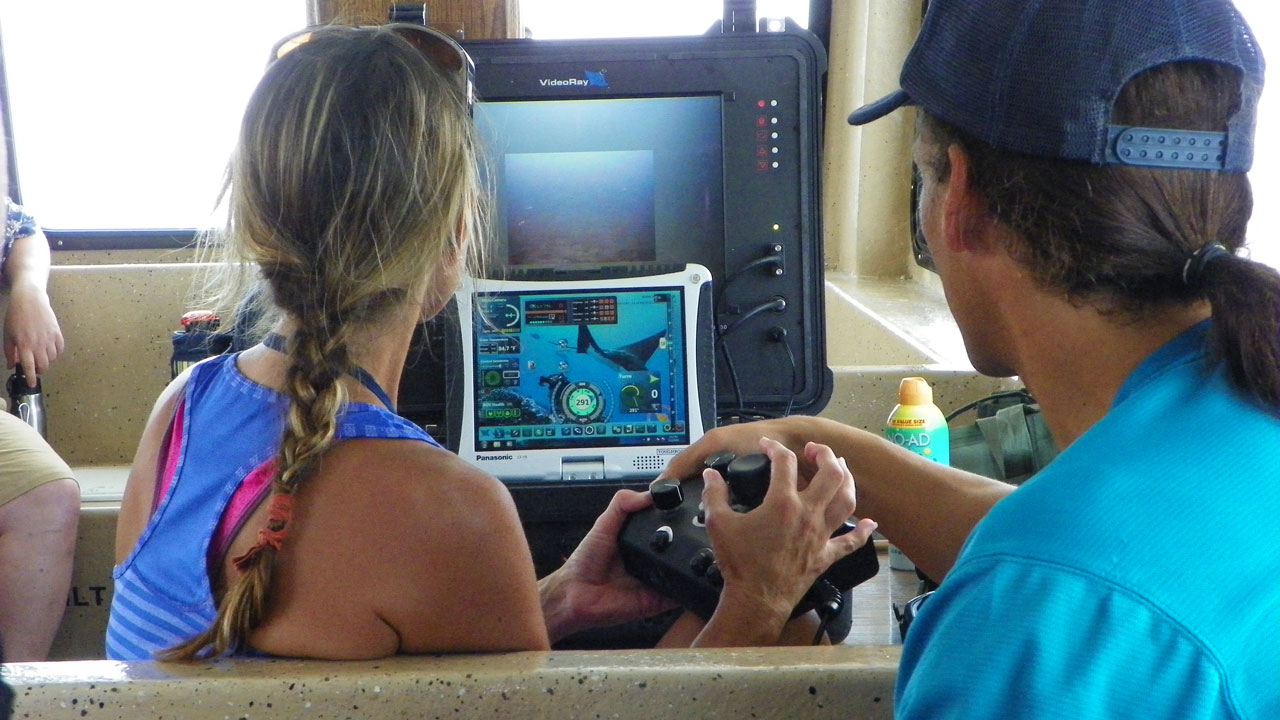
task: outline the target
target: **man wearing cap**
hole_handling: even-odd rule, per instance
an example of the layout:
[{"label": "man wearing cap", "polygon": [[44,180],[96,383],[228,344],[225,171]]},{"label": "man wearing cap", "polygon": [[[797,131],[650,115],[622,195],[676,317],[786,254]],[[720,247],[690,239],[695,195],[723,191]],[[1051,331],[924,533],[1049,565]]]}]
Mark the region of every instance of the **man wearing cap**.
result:
[{"label": "man wearing cap", "polygon": [[[1280,718],[1280,274],[1241,255],[1252,198],[1247,177],[1264,62],[1250,30],[1229,0],[931,0],[918,38],[902,69],[901,90],[850,115],[860,125],[909,104],[917,114],[916,163],[921,173],[918,223],[975,369],[992,376],[1019,375],[1036,397],[1062,453],[1020,489],[932,463],[871,434],[820,418],[796,417],[716,429],[671,463],[665,474],[686,477],[711,451],[748,451],[760,435],[797,447],[808,441],[825,443],[846,460],[858,487],[858,516],[875,518],[882,533],[942,585],[921,607],[905,641],[894,712],[908,718],[1123,717]],[[721,543],[751,544],[752,538],[721,537]]]}]

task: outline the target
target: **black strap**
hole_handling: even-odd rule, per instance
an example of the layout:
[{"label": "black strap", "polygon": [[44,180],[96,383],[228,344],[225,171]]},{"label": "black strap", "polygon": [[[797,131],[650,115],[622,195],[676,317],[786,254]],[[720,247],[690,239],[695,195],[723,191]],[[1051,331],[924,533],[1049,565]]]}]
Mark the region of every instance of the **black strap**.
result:
[{"label": "black strap", "polygon": [[[389,410],[395,412],[395,404],[375,379],[362,367],[353,365],[346,372],[356,379],[378,398],[381,403]],[[286,341],[283,336],[272,331],[263,340],[263,344],[270,349],[287,354]]]}]

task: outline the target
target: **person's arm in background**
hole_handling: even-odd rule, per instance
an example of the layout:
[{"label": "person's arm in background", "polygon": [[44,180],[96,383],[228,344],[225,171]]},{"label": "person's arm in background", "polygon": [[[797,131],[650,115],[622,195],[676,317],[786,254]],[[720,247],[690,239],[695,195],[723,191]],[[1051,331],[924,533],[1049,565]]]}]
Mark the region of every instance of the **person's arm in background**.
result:
[{"label": "person's arm in background", "polygon": [[726,449],[739,454],[758,452],[759,439],[766,436],[790,448],[800,459],[799,475],[809,478],[815,471],[815,466],[802,451],[808,441],[828,445],[837,457],[845,458],[857,489],[857,515],[876,519],[881,533],[898,547],[928,576],[940,582],[954,563],[971,530],[997,502],[1014,490],[1014,486],[936,463],[901,448],[879,436],[823,418],[794,416],[785,419],[753,422],[713,429],[675,458],[662,473],[663,477],[689,477],[701,471],[704,458]]},{"label": "person's arm in background", "polygon": [[37,225],[15,205],[10,204],[6,232],[15,234],[11,246],[6,236],[7,253],[2,262],[4,281],[8,288],[9,296],[4,325],[4,348],[7,366],[11,368],[21,364],[29,385],[33,386],[63,351],[64,340],[47,293],[51,256],[47,238]]}]

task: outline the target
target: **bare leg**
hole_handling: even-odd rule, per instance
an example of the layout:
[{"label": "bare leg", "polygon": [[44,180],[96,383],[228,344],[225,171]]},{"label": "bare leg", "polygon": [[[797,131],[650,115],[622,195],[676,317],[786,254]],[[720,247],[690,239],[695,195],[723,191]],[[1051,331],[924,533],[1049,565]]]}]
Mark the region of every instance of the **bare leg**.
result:
[{"label": "bare leg", "polygon": [[30,662],[46,660],[63,615],[70,583],[80,508],[80,490],[74,480],[64,479],[43,484],[0,507],[0,634],[6,662]]}]

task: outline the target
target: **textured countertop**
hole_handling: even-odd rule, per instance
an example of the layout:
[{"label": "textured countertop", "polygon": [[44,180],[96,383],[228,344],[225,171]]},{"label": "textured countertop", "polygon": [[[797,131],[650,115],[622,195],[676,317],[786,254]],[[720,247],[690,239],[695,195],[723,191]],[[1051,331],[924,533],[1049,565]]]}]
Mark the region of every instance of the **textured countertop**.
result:
[{"label": "textured countertop", "polygon": [[97,661],[3,665],[3,675],[16,694],[15,718],[185,718],[542,717],[567,718],[643,717],[758,718],[892,717],[892,690],[900,648],[888,646],[833,647],[726,650],[673,650],[507,653],[503,654],[402,657],[360,662],[277,660],[233,660],[194,665]]}]

